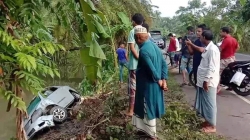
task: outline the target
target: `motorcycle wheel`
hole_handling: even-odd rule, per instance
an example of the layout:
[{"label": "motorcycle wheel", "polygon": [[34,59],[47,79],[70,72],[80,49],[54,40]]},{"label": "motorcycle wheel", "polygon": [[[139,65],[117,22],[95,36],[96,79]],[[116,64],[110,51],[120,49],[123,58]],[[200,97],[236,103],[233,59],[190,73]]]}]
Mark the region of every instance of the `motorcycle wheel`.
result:
[{"label": "motorcycle wheel", "polygon": [[189,81],[192,86],[196,87],[195,82],[195,80],[193,70],[189,73]]},{"label": "motorcycle wheel", "polygon": [[[250,77],[250,73],[246,71],[243,71],[244,74],[246,74],[245,78],[244,78],[240,87],[234,84],[232,86],[233,90],[239,95],[243,96],[247,96],[250,95]],[[242,83],[244,85],[242,88]],[[248,87],[249,89],[245,89]],[[242,91],[243,90],[245,91]]]}]

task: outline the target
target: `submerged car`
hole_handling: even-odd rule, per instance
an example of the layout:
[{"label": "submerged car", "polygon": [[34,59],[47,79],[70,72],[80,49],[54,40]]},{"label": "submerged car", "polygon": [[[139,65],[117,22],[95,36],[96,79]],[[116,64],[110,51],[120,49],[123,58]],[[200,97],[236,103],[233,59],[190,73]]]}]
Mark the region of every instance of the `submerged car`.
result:
[{"label": "submerged car", "polygon": [[68,113],[67,109],[72,106],[79,101],[80,101],[80,94],[74,89],[68,86],[52,86],[46,88],[41,92],[39,92],[37,96],[31,101],[27,109],[28,117],[29,118],[24,118],[24,123],[23,123],[25,131],[26,131],[27,138],[30,139],[39,131],[45,128],[51,127],[55,126],[55,123],[61,123],[65,121],[67,119]]}]

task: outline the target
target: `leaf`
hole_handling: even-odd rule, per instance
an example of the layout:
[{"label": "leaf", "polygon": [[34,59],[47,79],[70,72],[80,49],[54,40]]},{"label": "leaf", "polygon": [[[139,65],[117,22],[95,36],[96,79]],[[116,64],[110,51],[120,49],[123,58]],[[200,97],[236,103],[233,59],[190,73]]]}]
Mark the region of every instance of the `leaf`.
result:
[{"label": "leaf", "polygon": [[104,29],[104,27],[96,20],[94,20],[96,27],[98,31],[98,32],[102,34],[104,38],[106,38],[110,37],[106,32]]},{"label": "leaf", "polygon": [[55,70],[54,71],[55,75],[60,78],[60,74],[57,69]]},{"label": "leaf", "polygon": [[87,13],[97,13],[96,10],[96,9],[92,1],[90,0],[80,0],[80,3],[82,11],[86,12]]},{"label": "leaf", "polygon": [[240,0],[240,4],[243,6],[245,6],[245,5],[247,1],[248,0]]},{"label": "leaf", "polygon": [[131,26],[132,25],[130,21],[130,20],[127,15],[122,12],[118,12],[117,14],[120,19],[121,19],[122,23],[128,26]]},{"label": "leaf", "polygon": [[90,48],[88,47],[86,47],[82,49],[81,48],[80,53],[82,61],[83,65],[84,63],[85,70],[84,70],[86,78],[92,83],[93,83],[97,80],[99,75],[100,75],[99,71],[99,67],[98,63],[99,59],[91,56],[89,54]]},{"label": "leaf", "polygon": [[89,55],[90,56],[102,59],[106,59],[106,57],[103,51],[100,46],[96,40],[94,40],[90,43],[89,48],[90,46]]}]

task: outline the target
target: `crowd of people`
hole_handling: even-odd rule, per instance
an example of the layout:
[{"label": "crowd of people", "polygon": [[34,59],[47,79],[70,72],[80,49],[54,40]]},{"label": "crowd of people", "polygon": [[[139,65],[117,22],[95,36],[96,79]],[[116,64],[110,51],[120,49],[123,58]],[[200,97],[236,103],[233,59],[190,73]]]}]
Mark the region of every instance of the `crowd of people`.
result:
[{"label": "crowd of people", "polygon": [[[128,84],[129,105],[125,113],[127,116],[132,117],[132,124],[137,128],[139,135],[140,133],[147,134],[152,139],[157,139],[156,130],[156,119],[161,117],[165,112],[163,93],[168,90],[167,84],[168,74],[168,67],[160,49],[153,41],[149,33],[149,28],[141,14],[138,13],[132,16],[132,22],[134,27],[129,34],[128,39],[129,57],[126,56],[126,50],[123,43],[121,43],[117,51],[120,69],[121,74],[124,66],[128,68],[129,73]],[[186,74],[193,70],[195,78],[196,90],[195,109],[199,115],[205,119],[202,130],[207,133],[216,132],[216,118],[217,112],[216,99],[216,95],[220,90],[220,74],[227,65],[235,60],[235,53],[239,47],[237,40],[230,35],[230,27],[225,27],[221,28],[221,33],[222,41],[219,47],[213,43],[214,36],[212,32],[205,24],[197,25],[196,34],[194,28],[190,26],[187,29],[188,32],[186,36],[177,38],[175,34],[171,33],[168,35],[170,39],[168,50],[167,50],[171,58],[171,67],[176,68],[179,64],[180,59],[180,68],[182,72],[183,81],[180,86],[189,85]],[[123,82],[122,76],[120,73],[120,82]],[[218,60],[221,60],[219,64]]]}]

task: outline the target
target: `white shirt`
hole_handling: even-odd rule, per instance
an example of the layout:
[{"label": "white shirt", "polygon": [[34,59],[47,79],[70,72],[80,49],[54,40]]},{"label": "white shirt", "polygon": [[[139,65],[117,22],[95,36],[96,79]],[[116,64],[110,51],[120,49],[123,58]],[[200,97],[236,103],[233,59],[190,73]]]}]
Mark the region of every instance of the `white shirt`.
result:
[{"label": "white shirt", "polygon": [[197,75],[197,86],[199,87],[203,87],[204,80],[205,82],[206,80],[209,84],[207,85],[211,87],[217,88],[218,85],[220,80],[220,76],[219,72],[220,68],[220,52],[217,46],[211,41],[206,47],[204,52],[202,54],[202,59],[200,64],[198,68]]},{"label": "white shirt", "polygon": [[181,50],[179,42],[177,38],[175,38],[176,42],[176,47],[177,47],[176,51],[180,51]]}]

